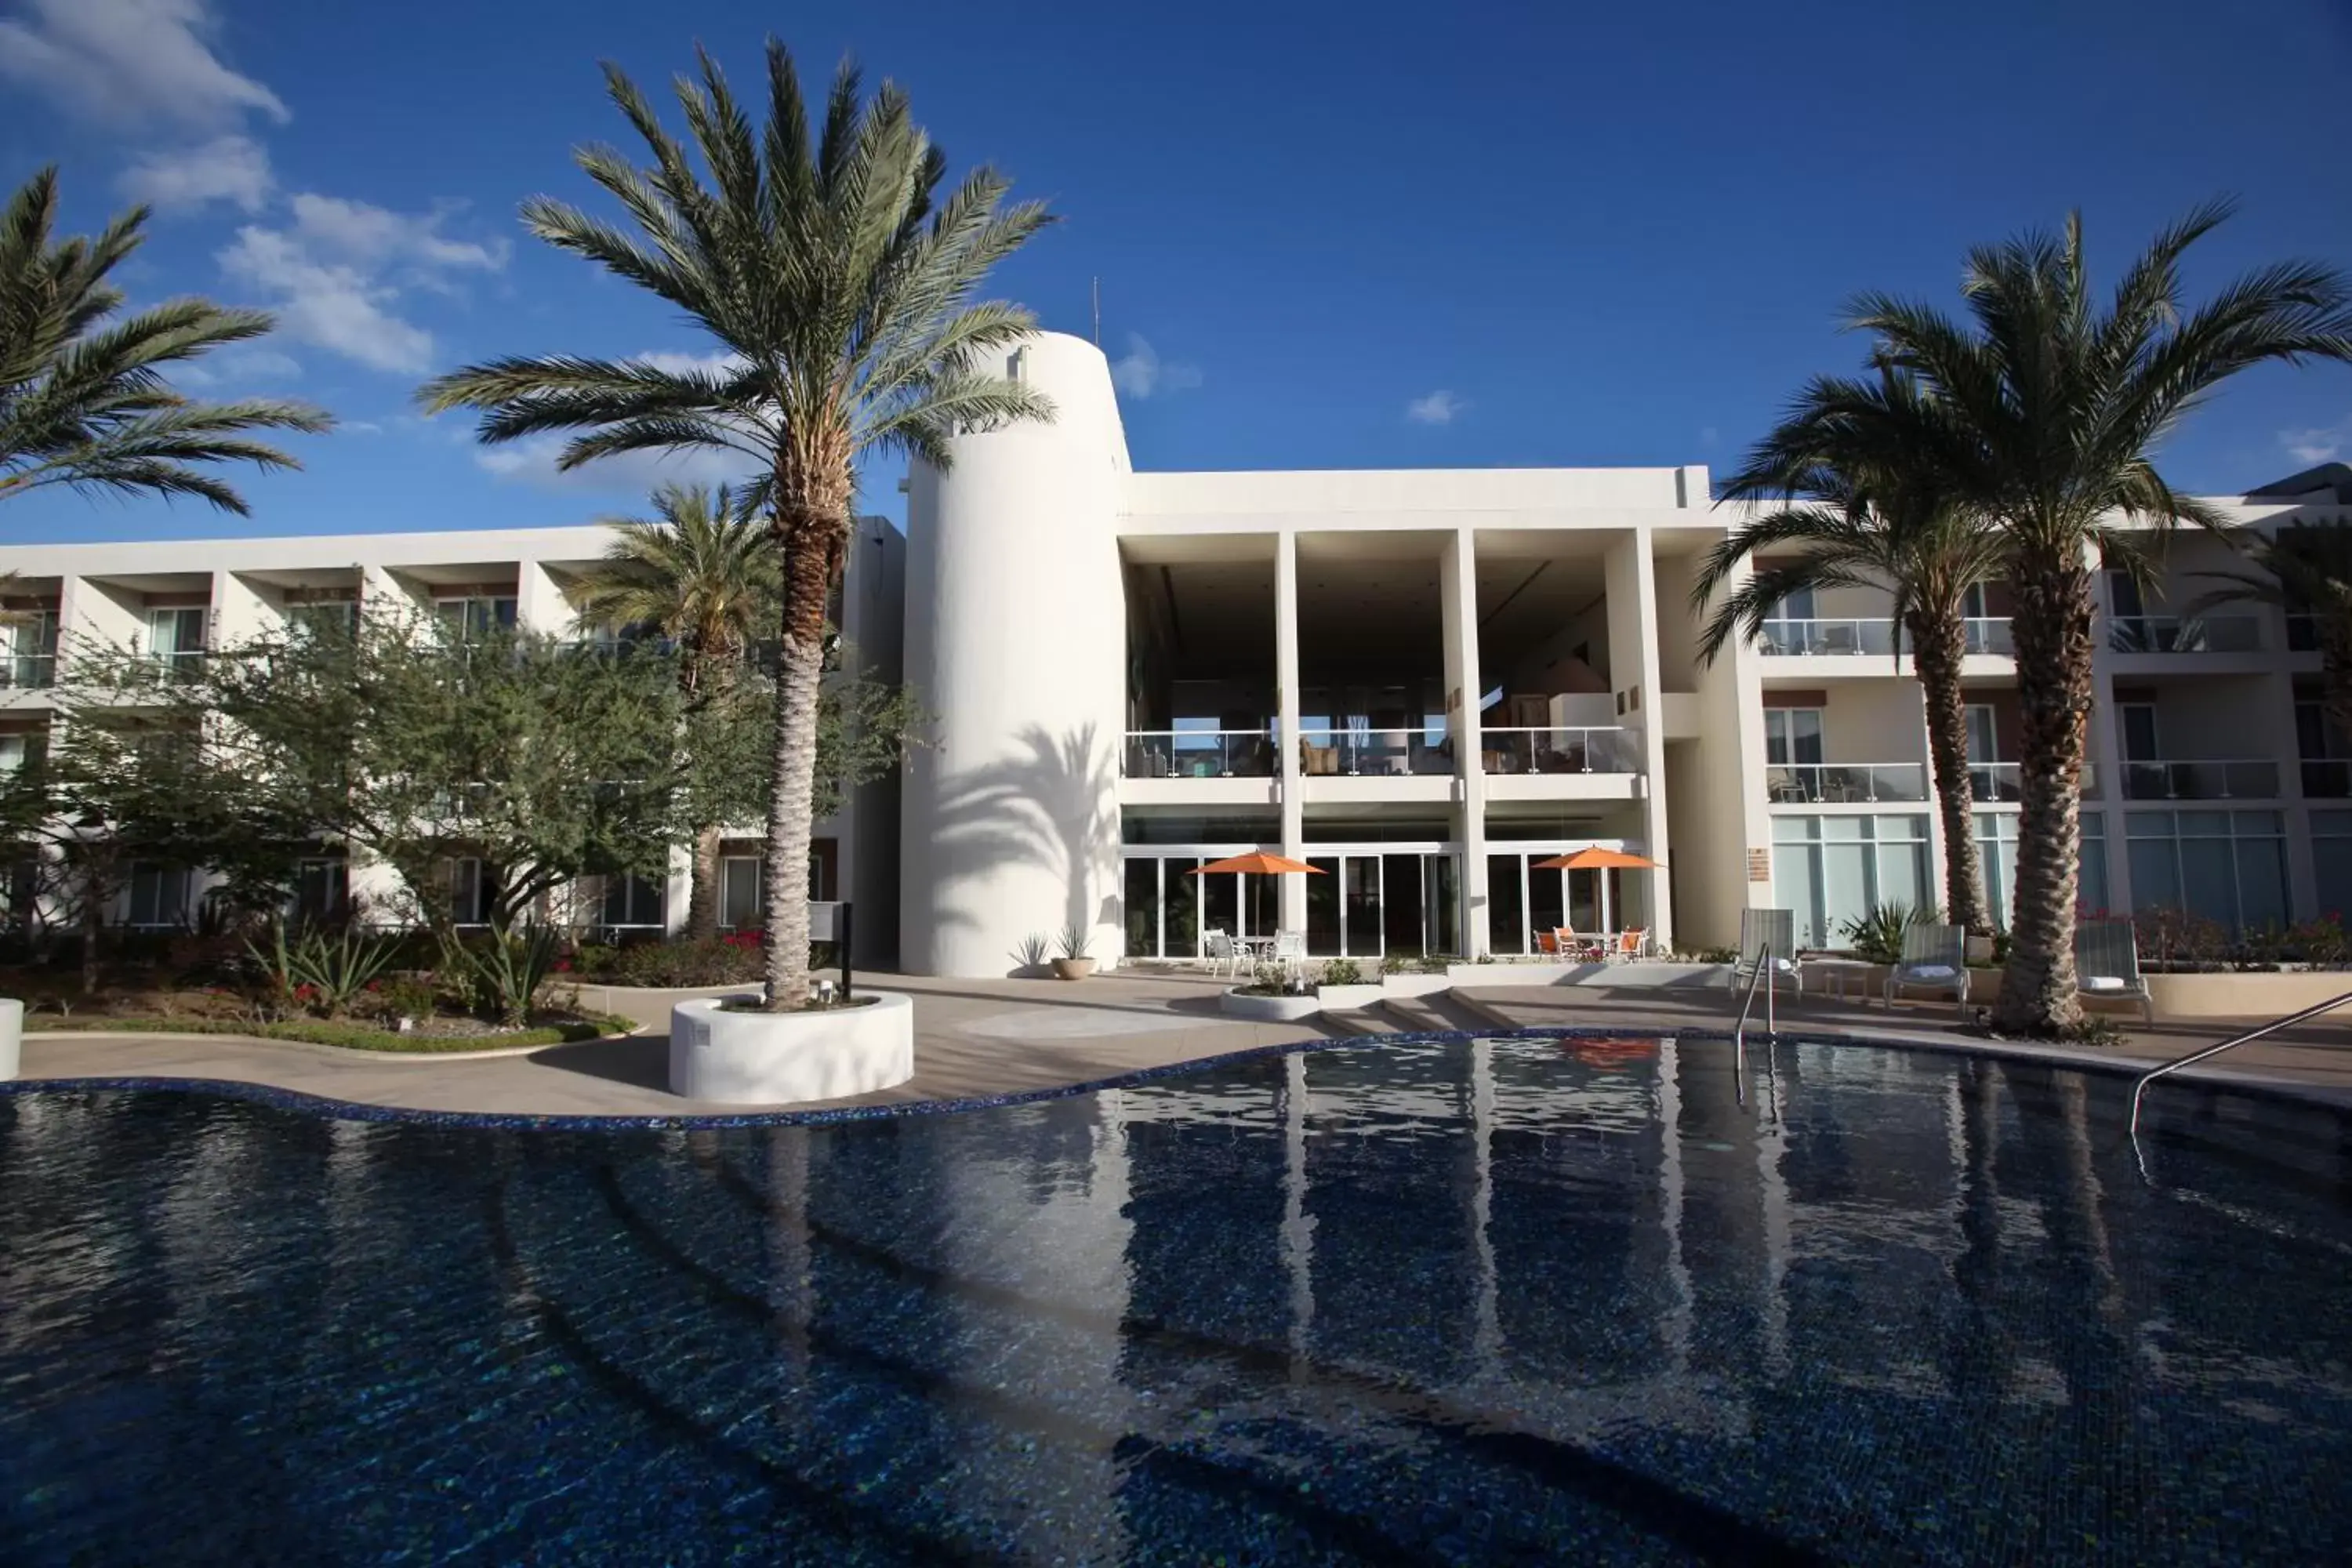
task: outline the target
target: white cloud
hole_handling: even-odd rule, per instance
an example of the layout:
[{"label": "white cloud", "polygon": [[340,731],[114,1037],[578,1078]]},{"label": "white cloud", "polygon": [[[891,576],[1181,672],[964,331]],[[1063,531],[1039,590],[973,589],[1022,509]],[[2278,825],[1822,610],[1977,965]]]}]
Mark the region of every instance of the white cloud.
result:
[{"label": "white cloud", "polygon": [[603,458],[568,473],[557,468],[557,459],[568,437],[552,433],[476,450],[476,464],[499,480],[527,484],[538,489],[571,492],[592,491],[644,494],[663,483],[707,484],[740,483],[748,477],[750,463],[737,453],[696,448],[674,454],[640,452]]},{"label": "white cloud", "polygon": [[118,126],[163,123],[205,131],[235,126],[255,112],[282,124],[291,117],[285,104],[266,86],[226,67],[213,51],[210,38],[218,26],[204,0],[24,0],[25,20],[0,20],[0,78],[11,78],[95,120]]},{"label": "white cloud", "polygon": [[740,369],[747,363],[742,356],[730,350],[706,354],[698,354],[676,351],[651,351],[633,356],[635,362],[660,370],[674,374],[686,372],[730,373]]},{"label": "white cloud", "polygon": [[118,187],[128,198],[168,210],[200,207],[214,201],[227,201],[248,213],[258,213],[267,203],[274,184],[268,151],[251,137],[232,133],[184,150],[147,153],[119,177]]},{"label": "white cloud", "polygon": [[2306,464],[2316,464],[2343,458],[2352,447],[2352,417],[2331,427],[2315,427],[2284,431],[2280,434],[2280,443],[2296,459]]},{"label": "white cloud", "polygon": [[1449,390],[1439,389],[1410,401],[1406,406],[1405,417],[1412,422],[1435,426],[1450,425],[1470,406],[1468,401]]},{"label": "white cloud", "polygon": [[1163,361],[1150,344],[1139,334],[1128,334],[1129,353],[1111,363],[1110,371],[1116,388],[1135,399],[1147,399],[1159,393],[1182,391],[1200,387],[1203,378],[1200,368],[1189,363]]},{"label": "white cloud", "polygon": [[268,348],[247,347],[228,349],[174,369],[170,379],[184,385],[201,389],[284,381],[300,377],[303,366],[289,355]]},{"label": "white cloud", "polygon": [[507,247],[448,239],[437,231],[446,214],[404,216],[363,203],[305,193],[293,196],[291,228],[245,226],[217,258],[226,275],[265,290],[286,334],[389,373],[419,374],[431,367],[434,347],[431,332],[404,318],[396,309],[405,289],[447,289],[451,272],[496,270],[506,263]]}]

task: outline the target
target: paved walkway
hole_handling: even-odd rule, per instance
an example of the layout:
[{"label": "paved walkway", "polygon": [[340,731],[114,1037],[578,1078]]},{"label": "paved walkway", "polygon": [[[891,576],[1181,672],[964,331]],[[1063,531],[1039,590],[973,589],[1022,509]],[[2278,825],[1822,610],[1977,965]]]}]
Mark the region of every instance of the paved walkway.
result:
[{"label": "paved walkway", "polygon": [[[231,1036],[27,1034],[22,1071],[26,1079],[117,1077],[226,1079],[259,1083],[345,1102],[415,1110],[555,1116],[676,1116],[759,1110],[679,1100],[666,1090],[667,1009],[674,1000],[710,991],[601,993],[586,987],[583,1001],[635,1018],[645,1032],[625,1039],[553,1047],[492,1059],[390,1057]],[[1080,983],[887,977],[883,985],[916,995],[917,1074],[908,1084],[845,1104],[965,1099],[1066,1086],[1257,1047],[1327,1038],[1318,1026],[1257,1024],[1224,1018],[1215,1009],[1220,984],[1202,976],[1126,973]],[[1492,986],[1461,987],[1454,998],[1500,1026],[1602,1026],[1634,1033],[1728,1027],[1734,1007],[1724,991]],[[2209,1020],[2135,1031],[2112,1048],[1998,1047],[1958,1031],[1951,1009],[1926,1005],[1885,1008],[1809,998],[1780,1009],[1781,1026],[1975,1049],[1996,1048],[2063,1063],[2165,1059],[2221,1037],[2231,1026]],[[2231,1054],[2213,1079],[2275,1083],[2352,1106],[2352,1026],[2311,1026]]]}]

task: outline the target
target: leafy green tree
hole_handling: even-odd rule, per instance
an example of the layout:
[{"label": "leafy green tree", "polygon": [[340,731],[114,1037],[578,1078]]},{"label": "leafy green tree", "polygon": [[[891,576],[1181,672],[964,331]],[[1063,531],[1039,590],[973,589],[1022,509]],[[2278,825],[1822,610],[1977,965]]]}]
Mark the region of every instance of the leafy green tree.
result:
[{"label": "leafy green tree", "polygon": [[2185,300],[2179,268],[2185,252],[2228,216],[2227,205],[2202,206],[2164,231],[2124,272],[2104,307],[2095,298],[2077,216],[2057,236],[2040,231],[1970,252],[1962,279],[1965,324],[1929,306],[1875,293],[1853,306],[1852,324],[1873,334],[1878,360],[1916,379],[1924,395],[1898,436],[1916,451],[1919,466],[1949,482],[1951,501],[1994,519],[2004,534],[2021,710],[2021,805],[2010,956],[1996,1017],[2004,1029],[2042,1035],[2070,1032],[2082,1021],[2072,944],[2078,900],[2080,778],[2093,700],[2094,557],[2132,560],[2131,542],[2110,527],[2118,515],[2162,530],[2221,521],[2206,505],[2178,492],[2159,475],[2153,453],[2189,411],[2233,374],[2265,363],[2352,359],[2352,292],[2336,268],[2308,263],[2277,263],[2238,277],[2200,305]]},{"label": "leafy green tree", "polygon": [[2352,522],[2337,520],[2288,526],[2269,536],[2257,536],[2248,546],[2249,566],[2200,574],[2218,584],[2188,605],[2189,614],[2200,615],[2229,604],[2252,603],[2277,605],[2292,615],[2309,616],[2322,660],[2324,706],[2327,720],[2342,735],[2352,736]]},{"label": "leafy green tree", "polygon": [[201,299],[179,299],[115,321],[125,297],[108,279],[141,245],[148,209],[138,206],[114,219],[100,236],[54,239],[58,184],[52,166],[37,172],[0,213],[0,500],[59,484],[86,491],[195,496],[225,510],[244,514],[248,509],[236,490],[203,466],[242,461],[264,469],[299,468],[289,455],[254,437],[260,431],[322,432],[333,423],[326,412],[298,403],[269,398],[205,404],[184,397],[164,380],[166,371],[219,347],[263,336],[273,324],[267,313],[225,308]]},{"label": "leafy green tree", "polygon": [[[483,919],[499,934],[539,918],[549,899],[586,874],[666,874],[669,849],[683,837],[674,751],[679,705],[671,661],[657,650],[606,655],[538,634],[500,632],[462,642],[440,623],[410,611],[374,611],[347,632],[329,624],[298,627],[209,655],[199,670],[148,680],[142,700],[207,735],[203,759],[215,779],[233,782],[272,821],[299,825],[302,838],[344,845],[393,868],[423,922],[446,937],[458,921],[456,866],[479,861]],[[125,684],[141,679],[135,661],[121,661]]]},{"label": "leafy green tree", "polygon": [[524,221],[540,237],[647,290],[704,328],[725,357],[705,369],[560,356],[494,360],[433,381],[420,395],[427,409],[478,408],[486,442],[572,431],[560,460],[566,468],[625,452],[708,450],[740,454],[755,471],[747,500],[766,519],[783,578],[767,808],[767,1005],[781,1010],[803,1006],[809,993],[807,899],[827,607],[849,544],[857,465],[866,455],[898,450],[945,468],[956,432],[1053,415],[1044,395],[988,368],[1034,324],[1028,313],[1007,303],[971,300],[992,268],[1049,221],[1040,203],[1006,204],[1007,181],[982,166],[940,199],[947,158],[913,121],[905,93],[887,83],[867,100],[853,67],[841,69],[814,126],[789,52],[770,40],[766,124],[757,130],[713,61],[701,56],[699,82],[681,79],[677,93],[709,183],[634,83],[607,66],[608,92],[652,156],[646,168],[603,146],[580,150],[578,165],[620,204],[635,233],[545,197],[524,204]]},{"label": "leafy green tree", "polygon": [[[1725,588],[1702,637],[1702,654],[1712,662],[1735,635],[1754,637],[1791,595],[1849,584],[1888,587],[1895,647],[1909,647],[1922,688],[1934,784],[1946,850],[1945,906],[1951,921],[1980,933],[1991,931],[1976,839],[1961,672],[1967,649],[1966,595],[1971,587],[1999,574],[2002,539],[1986,519],[1952,500],[1952,489],[1904,436],[1934,417],[1914,380],[1886,370],[1873,382],[1822,379],[1801,395],[1796,407],[1724,485],[1725,499],[1782,502],[1743,523],[1712,551],[1692,591],[1692,609],[1700,612]],[[1740,565],[1768,554],[1777,563],[1739,578]]]},{"label": "leafy green tree", "polygon": [[[614,520],[614,542],[583,584],[578,608],[583,622],[617,634],[637,629],[656,631],[672,645],[680,691],[690,706],[699,701],[740,717],[734,689],[758,631],[773,622],[782,580],[764,523],[740,510],[728,487],[664,485],[653,496],[657,521]],[[698,940],[716,935],[719,918],[719,858],[723,826],[764,818],[763,801],[737,816],[696,816],[688,930]],[[737,764],[764,777],[766,757],[741,757],[730,736],[689,724],[690,738],[697,745],[720,743]]]}]

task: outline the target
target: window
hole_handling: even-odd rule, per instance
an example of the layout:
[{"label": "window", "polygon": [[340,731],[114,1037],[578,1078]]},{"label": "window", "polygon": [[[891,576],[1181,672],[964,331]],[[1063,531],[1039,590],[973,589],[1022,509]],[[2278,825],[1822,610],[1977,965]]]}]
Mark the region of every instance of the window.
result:
[{"label": "window", "polygon": [[2311,838],[2319,915],[2342,923],[2347,910],[2352,910],[2352,810],[2313,810],[2309,815]]},{"label": "window", "polygon": [[2107,573],[2110,609],[2111,616],[2117,619],[2138,619],[2146,615],[2143,597],[2137,582],[2129,571],[2112,570]]},{"label": "window", "polygon": [[348,900],[348,863],[342,857],[319,857],[306,858],[298,863],[293,913],[298,921],[310,922],[330,919],[341,912]]},{"label": "window", "polygon": [[1999,761],[1998,731],[1994,707],[1985,704],[1969,704],[1964,708],[1968,758],[1972,763],[1993,763]]},{"label": "window", "polygon": [[1926,817],[1917,816],[1784,816],[1774,818],[1774,903],[1794,911],[1799,942],[1806,947],[1831,947],[1843,943],[1843,926],[1881,905],[1902,904],[1916,907],[1936,901],[1929,885]]},{"label": "window", "polygon": [[2154,762],[2161,757],[2157,710],[2154,704],[2143,702],[2121,702],[2117,704],[2124,757],[2126,762]]},{"label": "window", "polygon": [[664,929],[666,925],[664,911],[667,879],[627,873],[604,878],[600,925],[607,929]]},{"label": "window", "polygon": [[1989,618],[1985,586],[1981,584],[1972,584],[1964,592],[1962,601],[1962,616],[1969,620],[1980,620]]},{"label": "window", "polygon": [[0,682],[14,688],[47,688],[55,683],[58,638],[57,611],[46,608],[37,610],[8,611],[6,622],[0,622],[0,639],[5,639],[5,658],[0,660]]},{"label": "window", "polygon": [[[1983,812],[1975,815],[1975,829],[1980,859],[1981,880],[1995,931],[2010,930],[2013,907],[2019,819],[2017,814]],[[2080,817],[2080,844],[2077,911],[2104,911],[2108,902],[2103,813],[2085,809]]]},{"label": "window", "polygon": [[130,885],[130,904],[127,923],[135,928],[153,929],[176,927],[185,922],[189,900],[190,873],[185,868],[167,867],[150,862],[139,862],[133,865]]},{"label": "window", "polygon": [[751,928],[762,922],[764,909],[763,858],[758,856],[723,858],[720,864],[720,894],[719,919],[721,925],[732,929]]},{"label": "window", "polygon": [[436,598],[434,609],[456,642],[466,645],[485,639],[496,633],[511,631],[517,624],[517,599],[509,595],[480,595]]},{"label": "window", "polygon": [[2283,814],[2276,811],[2133,811],[2126,814],[2126,840],[2134,910],[2171,908],[2217,921],[2236,933],[2288,921]]},{"label": "window", "polygon": [[1768,763],[1778,766],[1820,764],[1822,761],[1822,710],[1808,708],[1769,708],[1764,710]]},{"label": "window", "polygon": [[330,636],[346,640],[356,635],[360,621],[360,606],[356,598],[334,600],[314,600],[288,605],[287,617],[289,627],[298,633]]},{"label": "window", "polygon": [[11,734],[0,734],[0,775],[13,774],[22,768],[28,756],[31,737],[22,733]]},{"label": "window", "polygon": [[152,609],[149,613],[150,656],[157,662],[172,668],[189,668],[201,662],[205,649],[207,610],[200,606]]},{"label": "window", "polygon": [[459,926],[478,926],[488,924],[496,889],[481,859],[468,857],[451,862],[451,897],[453,922]]}]

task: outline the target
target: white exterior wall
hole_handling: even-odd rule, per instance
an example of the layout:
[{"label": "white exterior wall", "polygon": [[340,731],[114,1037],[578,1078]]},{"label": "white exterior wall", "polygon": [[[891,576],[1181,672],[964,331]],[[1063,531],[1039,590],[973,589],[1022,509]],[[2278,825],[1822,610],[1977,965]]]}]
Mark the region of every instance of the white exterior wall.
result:
[{"label": "white exterior wall", "polygon": [[1006,974],[1024,939],[1078,926],[1090,933],[1097,958],[1116,959],[1122,941],[1117,780],[1122,765],[1126,632],[1117,526],[1125,498],[1126,450],[1106,360],[1090,343],[1057,334],[1037,334],[1020,352],[1024,374],[1055,402],[1055,420],[956,437],[949,472],[917,464],[908,485],[908,682],[931,717],[931,743],[909,758],[902,812],[901,961],[917,973],[974,976]]}]

